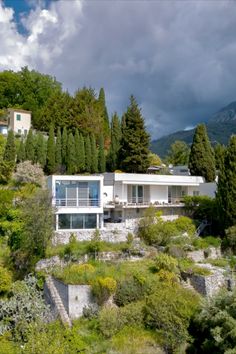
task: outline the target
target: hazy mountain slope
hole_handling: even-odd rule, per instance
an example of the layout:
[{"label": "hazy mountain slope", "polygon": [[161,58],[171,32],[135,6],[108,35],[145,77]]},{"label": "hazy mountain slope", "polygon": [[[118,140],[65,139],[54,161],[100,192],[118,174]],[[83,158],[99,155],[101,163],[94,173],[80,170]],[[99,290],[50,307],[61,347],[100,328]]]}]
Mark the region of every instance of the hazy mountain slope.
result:
[{"label": "hazy mountain slope", "polygon": [[[236,102],[232,102],[227,106],[223,108],[216,113],[212,115],[206,124],[208,134],[212,144],[216,144],[218,142],[226,145],[229,139],[232,134],[236,134]],[[177,140],[182,140],[191,145],[194,132],[194,129],[186,131],[179,131],[163,137],[157,140],[152,141],[151,146],[151,150],[156,153],[161,157],[165,157],[168,152],[172,143]]]}]

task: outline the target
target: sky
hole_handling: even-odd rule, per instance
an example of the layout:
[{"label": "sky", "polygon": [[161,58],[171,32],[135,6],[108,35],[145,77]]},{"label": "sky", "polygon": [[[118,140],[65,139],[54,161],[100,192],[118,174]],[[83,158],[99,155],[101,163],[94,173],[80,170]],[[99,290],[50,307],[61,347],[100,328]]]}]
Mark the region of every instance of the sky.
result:
[{"label": "sky", "polygon": [[17,70],[26,65],[30,68],[56,77],[62,84],[64,89],[73,94],[79,88],[84,86],[91,87],[98,91],[103,86],[105,90],[107,106],[110,114],[116,111],[121,115],[127,108],[131,93],[135,96],[144,116],[147,128],[153,140],[177,130],[188,129],[205,120],[221,108],[236,99],[236,2],[223,0],[116,0],[0,0],[0,70]]}]

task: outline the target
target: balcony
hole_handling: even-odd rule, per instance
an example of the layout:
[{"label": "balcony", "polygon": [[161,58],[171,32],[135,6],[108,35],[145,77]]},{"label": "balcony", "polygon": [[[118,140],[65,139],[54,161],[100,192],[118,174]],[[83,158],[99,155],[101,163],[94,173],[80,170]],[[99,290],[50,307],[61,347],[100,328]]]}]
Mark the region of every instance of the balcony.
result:
[{"label": "balcony", "polygon": [[70,198],[66,198],[58,199],[54,198],[53,203],[55,206],[60,207],[78,207],[83,208],[100,207],[101,205],[101,200],[99,199],[84,199]]}]

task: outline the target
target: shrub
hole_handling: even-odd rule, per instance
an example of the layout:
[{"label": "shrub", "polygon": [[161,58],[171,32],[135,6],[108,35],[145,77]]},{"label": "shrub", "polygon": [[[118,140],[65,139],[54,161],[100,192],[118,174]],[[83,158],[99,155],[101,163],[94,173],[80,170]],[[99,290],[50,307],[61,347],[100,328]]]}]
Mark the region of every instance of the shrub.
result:
[{"label": "shrub", "polygon": [[161,253],[156,257],[155,262],[155,266],[157,271],[163,270],[176,273],[178,271],[177,267],[178,263],[176,259],[171,256],[168,255],[163,253]]},{"label": "shrub", "polygon": [[58,270],[54,271],[54,276],[64,281],[65,283],[70,284],[89,284],[91,283],[94,276],[95,268],[90,264],[73,264],[61,270]]},{"label": "shrub", "polygon": [[115,333],[117,333],[120,328],[120,324],[118,320],[119,319],[118,310],[117,308],[113,307],[105,307],[100,311],[98,319],[99,324],[99,328],[103,336],[104,336],[108,338],[112,337]]},{"label": "shrub", "polygon": [[148,282],[143,278],[136,275],[125,279],[125,280],[119,282],[117,288],[114,298],[115,303],[119,306],[123,306],[132,302],[135,301],[142,299],[147,292],[149,287]]},{"label": "shrub", "polygon": [[168,284],[172,284],[177,282],[178,280],[178,278],[175,273],[171,272],[167,270],[163,270],[163,269],[161,270],[157,273],[158,279],[160,282],[164,282]]},{"label": "shrub", "polygon": [[189,324],[190,319],[197,307],[199,299],[198,296],[193,295],[193,293],[177,285],[173,286],[167,285],[162,283],[157,292],[149,296],[144,307],[144,322],[147,327],[154,329],[162,336],[165,348],[168,353],[178,349],[182,343],[183,343],[189,338],[187,329]]},{"label": "shrub", "polygon": [[202,249],[210,247],[208,246],[216,247],[220,247],[221,243],[221,240],[219,238],[211,236],[208,236],[208,237],[201,238],[203,237],[198,237],[193,240],[193,246],[197,249]]},{"label": "shrub", "polygon": [[95,259],[96,257],[96,253],[100,251],[101,249],[101,240],[100,233],[98,229],[96,229],[93,234],[90,242],[87,249],[88,249],[88,252],[94,253]]},{"label": "shrub", "polygon": [[144,303],[143,301],[139,301],[137,302],[133,302],[128,304],[123,307],[119,308],[119,318],[120,326],[122,327],[126,325],[129,326],[142,326],[143,324],[143,315],[144,317],[143,310]]},{"label": "shrub", "polygon": [[10,291],[12,283],[12,276],[11,272],[10,272],[5,268],[1,266],[0,267],[0,295],[3,294],[4,294]]},{"label": "shrub", "polygon": [[110,277],[105,277],[107,278],[97,278],[92,285],[92,288],[93,294],[96,298],[99,305],[101,305],[108,300],[111,295],[115,293],[116,288],[117,284],[116,285],[116,280]]},{"label": "shrub", "polygon": [[186,233],[191,236],[192,235],[194,235],[196,231],[195,222],[194,224],[193,220],[185,216],[182,216],[178,218],[174,221],[174,223],[179,233],[182,233],[180,234]]}]

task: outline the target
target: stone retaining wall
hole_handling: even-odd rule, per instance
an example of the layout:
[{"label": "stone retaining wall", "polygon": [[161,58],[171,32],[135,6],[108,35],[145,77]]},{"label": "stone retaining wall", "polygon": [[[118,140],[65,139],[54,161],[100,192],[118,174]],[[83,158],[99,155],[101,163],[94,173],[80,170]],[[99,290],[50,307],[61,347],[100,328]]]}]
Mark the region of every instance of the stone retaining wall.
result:
[{"label": "stone retaining wall", "polygon": [[207,259],[208,258],[215,259],[220,258],[222,257],[221,250],[220,248],[210,247],[206,250],[202,249],[204,250],[191,251],[187,253],[187,257],[191,259],[195,262],[201,262]]}]

